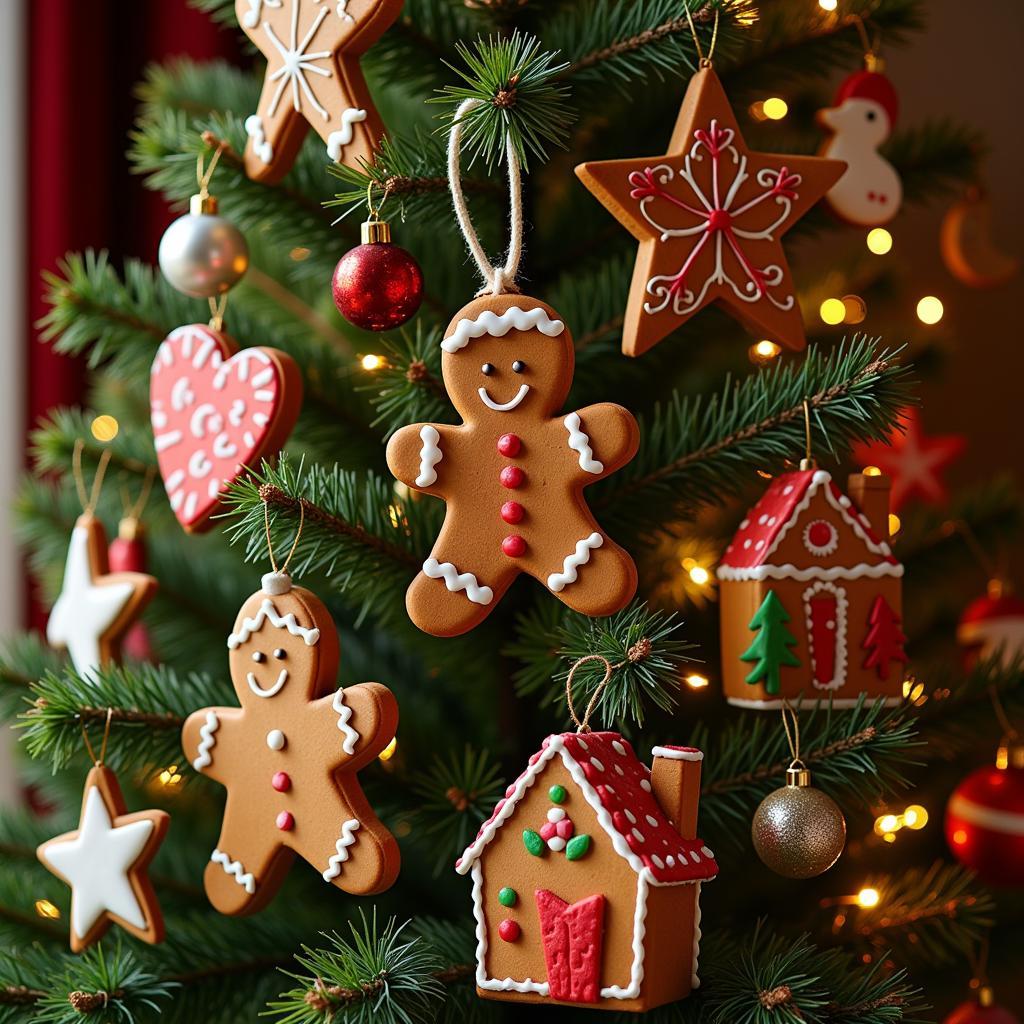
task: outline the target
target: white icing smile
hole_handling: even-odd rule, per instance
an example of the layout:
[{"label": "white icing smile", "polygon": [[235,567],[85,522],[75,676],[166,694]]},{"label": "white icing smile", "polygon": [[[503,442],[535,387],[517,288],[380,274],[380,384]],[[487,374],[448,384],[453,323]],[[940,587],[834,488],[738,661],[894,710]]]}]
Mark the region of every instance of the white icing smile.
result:
[{"label": "white icing smile", "polygon": [[481,399],[488,408],[494,411],[510,411],[516,408],[525,398],[530,389],[529,385],[523,384],[514,398],[508,402],[501,404],[494,401],[489,395],[484,387],[477,389]]},{"label": "white icing smile", "polygon": [[267,688],[261,688],[252,672],[247,673],[247,681],[250,688],[255,695],[262,698],[269,698],[274,696],[282,689],[286,682],[288,677],[288,673],[287,669],[282,669],[275,683],[271,686]]}]

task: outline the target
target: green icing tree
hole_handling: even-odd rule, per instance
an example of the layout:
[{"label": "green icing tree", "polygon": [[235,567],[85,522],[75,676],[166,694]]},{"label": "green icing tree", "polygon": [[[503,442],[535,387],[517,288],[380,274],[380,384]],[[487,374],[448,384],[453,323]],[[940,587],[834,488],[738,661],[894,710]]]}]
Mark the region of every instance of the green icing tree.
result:
[{"label": "green icing tree", "polygon": [[759,631],[748,648],[739,658],[744,661],[757,663],[744,680],[751,685],[764,679],[766,691],[770,694],[778,693],[780,688],[780,670],[783,665],[798,667],[801,662],[789,648],[797,643],[796,639],[785,625],[791,619],[774,591],[770,590],[749,624],[749,629]]}]

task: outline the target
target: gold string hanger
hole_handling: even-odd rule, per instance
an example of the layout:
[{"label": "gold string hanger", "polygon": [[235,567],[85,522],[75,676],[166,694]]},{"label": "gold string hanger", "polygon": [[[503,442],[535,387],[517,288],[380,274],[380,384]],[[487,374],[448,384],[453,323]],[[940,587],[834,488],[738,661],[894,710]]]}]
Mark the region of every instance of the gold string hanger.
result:
[{"label": "gold string hanger", "polygon": [[84,443],[79,437],[75,442],[73,453],[73,474],[79,499],[84,515],[92,515],[98,502],[105,473],[111,457],[111,449],[105,448],[101,454],[93,481],[91,491],[87,492],[84,480],[82,465],[82,454],[84,447]]},{"label": "gold string hanger", "polygon": [[798,715],[787,699],[783,699],[781,709],[782,719],[791,756],[791,760],[787,770],[787,782],[801,786],[809,786],[810,778],[810,773],[800,755],[800,736]]},{"label": "gold string hanger", "polygon": [[[197,157],[196,173],[199,192],[190,199],[190,213],[194,215],[216,215],[218,211],[218,202],[216,197],[210,194],[209,188],[214,172],[227,145],[227,141],[222,139],[218,144],[208,166],[205,166],[206,150],[200,152]],[[224,318],[227,302],[227,292],[221,295],[208,297],[210,316],[209,327],[218,332],[223,329]]]},{"label": "gold string hanger", "polygon": [[[590,733],[589,720],[601,693],[609,682],[613,671],[621,667],[625,662],[613,666],[605,656],[597,654],[591,654],[580,658],[572,665],[566,680],[566,700],[569,713],[573,722],[577,727],[577,733]],[[604,664],[604,676],[592,694],[586,706],[582,720],[578,718],[573,704],[572,691],[572,686],[576,672],[583,663],[597,660]]]},{"label": "gold string hanger", "polygon": [[881,55],[881,31],[876,25],[875,30],[874,41],[869,39],[866,23],[868,19],[857,13],[852,13],[847,16],[846,22],[856,27],[862,45],[864,66],[867,71],[880,73],[884,71],[885,62]]},{"label": "gold string hanger", "polygon": [[139,520],[148,501],[155,478],[155,467],[149,466],[146,472],[143,484],[134,503],[131,502],[127,488],[122,488],[121,493],[124,519]]},{"label": "gold string hanger", "polygon": [[802,404],[803,408],[805,432],[805,457],[800,460],[800,471],[812,470],[816,468],[816,461],[813,456],[812,443],[810,402],[806,397]]},{"label": "gold string hanger", "polygon": [[299,500],[300,520],[296,534],[283,565],[279,568],[276,562],[273,546],[269,516],[269,503],[264,499],[265,532],[270,560],[273,571],[282,575],[286,575],[290,564],[299,543],[304,523],[304,510],[305,502],[301,499]]},{"label": "gold string hanger", "polygon": [[104,731],[99,755],[98,759],[90,742],[84,720],[79,716],[79,722],[85,746],[90,758],[97,768],[102,766],[105,760],[111,726],[113,711],[113,707],[108,707],[106,717]]},{"label": "gold string hanger", "polygon": [[720,16],[720,10],[718,6],[715,7],[712,35],[706,56],[703,54],[701,44],[690,8],[690,0],[684,0],[684,9],[694,42],[698,60],[698,68],[712,68],[712,57],[716,46]]}]

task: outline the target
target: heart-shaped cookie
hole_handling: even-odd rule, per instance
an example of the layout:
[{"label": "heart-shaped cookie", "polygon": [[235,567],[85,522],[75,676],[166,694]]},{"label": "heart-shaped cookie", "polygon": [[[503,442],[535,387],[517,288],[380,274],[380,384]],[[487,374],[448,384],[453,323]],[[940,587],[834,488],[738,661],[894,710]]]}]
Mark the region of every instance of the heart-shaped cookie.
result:
[{"label": "heart-shaped cookie", "polygon": [[199,323],[175,328],[161,344],[152,365],[150,387],[151,420],[159,466],[171,506],[185,531],[200,532],[209,528],[211,516],[219,509],[221,496],[246,467],[256,467],[264,456],[275,454],[291,432],[301,407],[302,383],[297,366],[288,355],[272,348],[254,347],[240,350],[231,337]]}]

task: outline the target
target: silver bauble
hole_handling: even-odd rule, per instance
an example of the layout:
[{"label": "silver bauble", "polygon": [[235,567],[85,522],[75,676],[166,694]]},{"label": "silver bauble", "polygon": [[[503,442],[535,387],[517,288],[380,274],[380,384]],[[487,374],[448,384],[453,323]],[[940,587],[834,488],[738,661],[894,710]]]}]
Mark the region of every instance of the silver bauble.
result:
[{"label": "silver bauble", "polygon": [[178,218],[166,230],[160,242],[158,257],[161,270],[173,287],[186,294],[195,297],[214,297],[224,293],[236,284],[248,269],[249,253],[245,238],[234,224],[222,217],[210,212],[195,212],[195,203],[193,211]]},{"label": "silver bauble", "polygon": [[772,792],[762,801],[755,814],[752,826],[752,839],[759,858],[772,870],[785,877],[803,879],[819,875],[834,865],[844,849],[846,837],[846,824],[841,810],[828,795],[810,785],[809,774],[805,769],[789,769],[787,785]]}]

